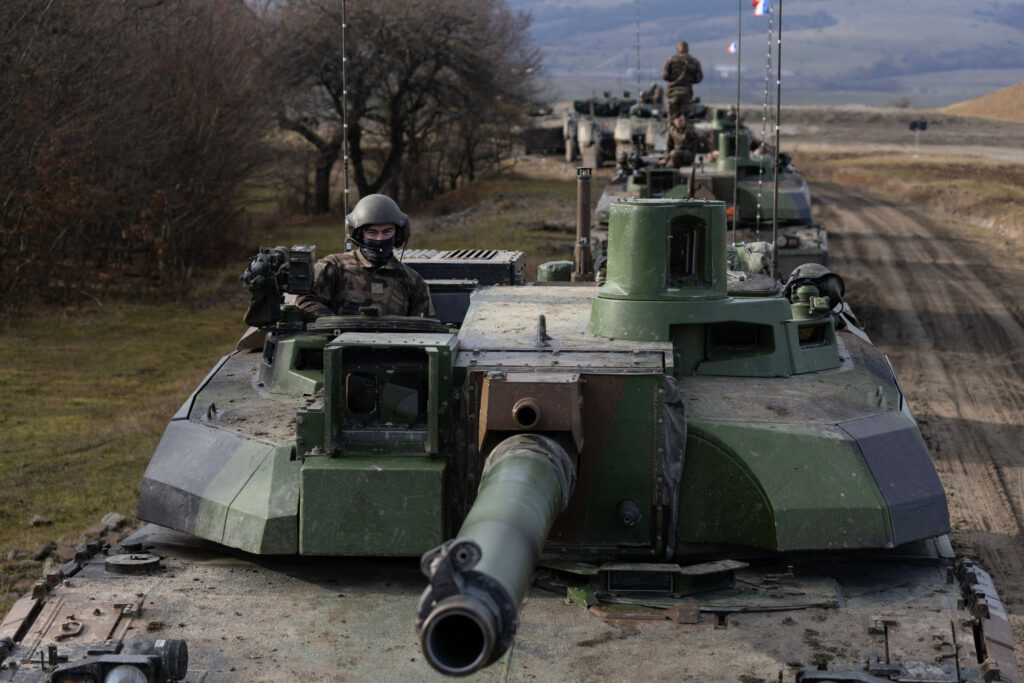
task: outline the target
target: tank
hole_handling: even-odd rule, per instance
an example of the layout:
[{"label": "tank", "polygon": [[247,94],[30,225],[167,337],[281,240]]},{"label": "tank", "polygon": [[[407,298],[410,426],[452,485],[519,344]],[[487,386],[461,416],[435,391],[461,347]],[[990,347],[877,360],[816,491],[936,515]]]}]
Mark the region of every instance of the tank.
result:
[{"label": "tank", "polygon": [[[629,99],[629,93],[624,91],[622,99],[612,97],[606,92],[603,98],[593,98],[573,101],[573,110],[566,114],[563,130],[566,141],[566,161],[571,162],[579,157],[584,165],[593,168],[600,168],[607,161],[635,154],[642,154],[665,149],[666,112],[662,100],[654,101]],[[693,102],[690,118],[691,123],[705,125],[708,109],[697,96]]]},{"label": "tank", "polygon": [[[726,109],[713,109],[710,123],[691,123],[700,134],[706,136],[717,153],[716,158],[701,153],[694,165],[677,169],[656,166],[659,156],[645,156],[639,153],[619,157],[619,169],[598,200],[595,215],[598,231],[607,226],[611,204],[619,199],[630,197],[653,198],[699,196],[728,202],[730,214],[738,217],[734,233],[730,226],[730,240],[739,243],[772,241],[774,192],[775,176],[778,175],[778,229],[774,242],[778,263],[777,271],[784,277],[802,263],[827,264],[827,231],[814,220],[811,205],[811,197],[807,184],[786,153],[780,153],[777,166],[771,150],[750,152],[752,136],[747,126],[741,124],[738,149],[734,123],[726,119]],[[739,206],[731,206],[735,195]]]},{"label": "tank", "polygon": [[612,134],[607,131],[597,117],[584,115],[579,117],[570,112],[566,116],[563,128],[567,140],[565,160],[570,163],[579,156],[585,166],[592,168],[599,168],[603,166],[605,161],[612,158],[614,154],[615,144]]},{"label": "tank", "polygon": [[0,628],[0,680],[429,680],[473,674],[478,680],[631,680],[637,676],[708,681],[1018,681],[1009,622],[988,574],[952,552],[944,491],[890,364],[855,323],[840,276],[817,264],[798,269],[784,287],[769,277],[734,278],[728,269],[725,203],[711,200],[634,198],[613,203],[604,282],[517,284],[515,256],[459,254],[459,271],[446,273],[444,258],[422,253],[432,288],[461,280],[466,307],[446,321],[375,316],[325,317],[306,323],[280,296],[307,288],[313,249],[267,250],[246,272],[254,298],[248,320],[259,323],[206,377],[171,420],[142,480],[137,516],[150,523],[116,548],[87,548],[17,603]]}]

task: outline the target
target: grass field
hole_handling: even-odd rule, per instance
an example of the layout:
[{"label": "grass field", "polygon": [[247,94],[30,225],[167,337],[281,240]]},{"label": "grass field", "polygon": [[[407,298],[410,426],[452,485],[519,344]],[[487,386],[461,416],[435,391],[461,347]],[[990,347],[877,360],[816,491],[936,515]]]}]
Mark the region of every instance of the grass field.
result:
[{"label": "grass field", "polygon": [[[40,568],[30,560],[9,558],[13,549],[33,552],[50,540],[62,546],[74,545],[83,530],[111,511],[132,515],[141,475],[166,422],[220,355],[228,352],[241,327],[241,315],[236,306],[197,307],[181,303],[158,305],[112,302],[86,309],[39,311],[19,320],[0,336],[0,453],[0,609],[5,610],[13,596],[39,575]],[[29,523],[37,514],[51,523],[33,526]]]},{"label": "grass field", "polygon": [[[141,476],[169,418],[220,357],[229,352],[244,329],[245,295],[236,278],[245,268],[244,259],[202,276],[206,284],[174,304],[107,301],[82,308],[42,308],[18,317],[0,331],[0,503],[0,614],[40,576],[43,563],[16,557],[18,549],[33,553],[52,540],[64,554],[73,550],[83,531],[111,511],[132,516]],[[558,166],[553,174],[536,178],[519,172],[479,182],[440,198],[412,214],[414,248],[480,247],[528,250],[531,274],[538,263],[555,258],[571,258],[575,183],[568,169],[560,180]],[[319,217],[277,217],[263,221],[243,240],[253,254],[259,245],[317,244],[320,256],[344,248],[341,216]],[[49,524],[31,525],[35,516],[49,520]]]},{"label": "grass field", "polygon": [[978,228],[994,232],[1008,243],[1019,244],[1024,238],[1024,167],[975,157],[910,156],[903,154],[805,154],[797,155],[795,162],[807,178],[820,181],[829,181],[882,194],[896,200],[919,202],[967,221]]}]

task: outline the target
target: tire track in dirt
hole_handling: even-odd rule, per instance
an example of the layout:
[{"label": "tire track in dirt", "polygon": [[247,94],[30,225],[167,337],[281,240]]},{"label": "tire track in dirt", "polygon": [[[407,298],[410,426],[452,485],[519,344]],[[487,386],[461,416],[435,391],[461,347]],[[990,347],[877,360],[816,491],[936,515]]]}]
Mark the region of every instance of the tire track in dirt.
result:
[{"label": "tire track in dirt", "polygon": [[915,205],[896,203],[830,184],[816,184],[813,190],[829,217],[830,267],[844,278],[853,310],[865,318],[871,338],[891,358],[930,449],[947,492],[953,528],[951,536],[960,553],[973,557],[991,572],[1011,616],[1019,656],[1024,650],[1024,456],[1024,326],[1013,306],[1023,275],[1004,262],[995,239],[989,245],[967,235],[963,227]]}]

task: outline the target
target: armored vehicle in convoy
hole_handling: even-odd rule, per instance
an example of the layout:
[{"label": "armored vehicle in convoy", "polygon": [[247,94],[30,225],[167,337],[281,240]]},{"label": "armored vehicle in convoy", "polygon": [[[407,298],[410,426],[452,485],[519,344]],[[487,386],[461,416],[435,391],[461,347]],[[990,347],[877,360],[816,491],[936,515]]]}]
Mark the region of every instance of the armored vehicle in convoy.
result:
[{"label": "armored vehicle in convoy", "polygon": [[799,268],[785,285],[765,276],[732,277],[727,268],[726,204],[720,201],[633,198],[611,204],[605,280],[523,285],[516,254],[420,254],[430,285],[453,297],[441,320],[364,315],[304,321],[279,295],[308,289],[312,248],[265,250],[247,272],[256,316],[272,311],[210,372],[171,420],[143,478],[137,515],[150,523],[117,548],[89,547],[19,602],[0,628],[0,680],[429,680],[473,673],[481,680],[631,679],[725,681],[1017,681],[1009,623],[988,575],[949,547],[946,496],[888,360],[872,346],[843,301],[844,283],[820,264]]},{"label": "armored vehicle in convoy", "polygon": [[[566,113],[564,131],[566,142],[566,160],[571,162],[579,156],[585,166],[600,167],[607,161],[635,155],[651,154],[664,151],[666,147],[667,114],[662,103],[637,102],[630,100],[616,100],[614,108],[608,105],[598,107],[591,104],[588,110],[586,101],[575,101],[575,112]],[[695,98],[692,107],[689,121],[703,131],[711,131],[711,126],[707,121],[708,107]]]},{"label": "armored vehicle in convoy", "polygon": [[[719,109],[714,112],[711,126],[698,127],[702,134],[711,137],[716,155],[698,155],[694,165],[677,169],[657,165],[658,156],[635,154],[621,161],[620,169],[599,198],[595,213],[598,240],[603,238],[602,228],[607,227],[611,205],[622,198],[673,198],[702,197],[718,199],[727,203],[730,217],[729,241],[741,243],[773,241],[773,217],[778,223],[774,239],[779,275],[784,277],[802,263],[827,264],[827,231],[813,219],[810,193],[806,182],[791,162],[788,154],[780,153],[777,160],[770,151],[751,153],[749,128],[741,126],[738,137],[733,124],[725,119],[725,110]],[[776,175],[778,178],[778,212],[774,211]]]}]

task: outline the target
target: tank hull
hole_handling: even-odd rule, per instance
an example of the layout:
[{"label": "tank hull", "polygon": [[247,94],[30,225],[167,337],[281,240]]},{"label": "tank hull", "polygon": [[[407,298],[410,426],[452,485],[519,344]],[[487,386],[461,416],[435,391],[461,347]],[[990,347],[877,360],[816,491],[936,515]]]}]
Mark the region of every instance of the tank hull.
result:
[{"label": "tank hull", "polygon": [[[925,680],[952,680],[957,647],[964,680],[981,680],[969,607],[957,609],[965,589],[949,576],[953,561],[946,541],[939,539],[893,551],[836,561],[810,555],[782,556],[737,572],[744,590],[730,589],[673,602],[671,610],[625,609],[610,616],[597,608],[565,604],[566,593],[533,588],[526,598],[514,646],[493,666],[475,673],[475,680],[631,680],[641,673],[651,680],[779,680],[792,681],[801,669],[815,669],[824,661],[831,671],[861,670],[870,659],[880,671],[889,652],[889,667],[901,666]],[[33,629],[11,657],[19,667],[0,669],[0,681],[40,681],[39,645],[60,628],[65,612],[79,609],[83,601],[100,611],[139,594],[140,614],[124,618],[121,625],[156,638],[187,638],[190,656],[189,681],[288,680],[392,680],[431,681],[445,679],[424,663],[408,611],[422,589],[422,576],[415,560],[352,558],[269,558],[234,551],[150,524],[128,539],[163,557],[161,571],[140,577],[104,573],[102,555],[89,560],[67,583],[53,589],[45,609],[54,611],[50,631]],[[1005,650],[1006,619],[990,595],[983,639],[992,654]],[[85,638],[57,640],[60,651],[72,655]],[[82,635],[95,639],[106,633],[88,622]],[[1003,681],[1015,678],[1004,658]],[[773,611],[752,611],[759,605]]]}]

